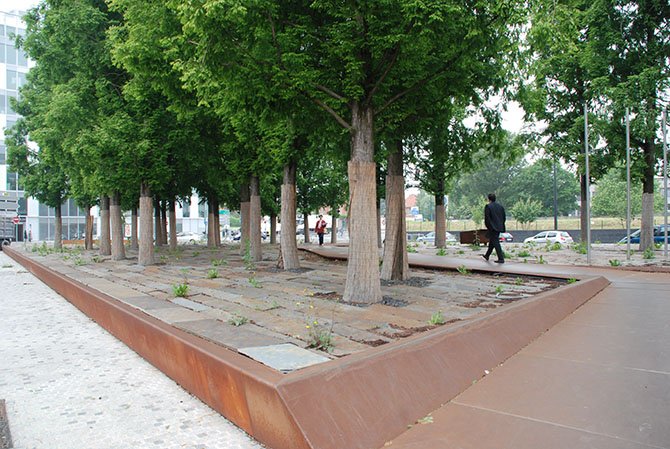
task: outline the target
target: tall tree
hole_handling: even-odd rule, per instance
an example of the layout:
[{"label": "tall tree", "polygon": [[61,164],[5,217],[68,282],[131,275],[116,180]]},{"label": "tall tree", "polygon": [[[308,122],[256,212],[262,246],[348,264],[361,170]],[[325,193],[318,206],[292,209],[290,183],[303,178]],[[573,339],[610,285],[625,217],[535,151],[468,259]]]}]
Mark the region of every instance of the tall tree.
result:
[{"label": "tall tree", "polygon": [[392,107],[406,96],[425,94],[425,86],[435,86],[436,90],[458,79],[474,77],[480,66],[495,66],[506,49],[512,24],[520,19],[523,3],[511,1],[485,2],[440,1],[429,4],[402,1],[350,3],[329,1],[307,4],[289,1],[261,1],[253,4],[231,0],[217,3],[217,7],[205,8],[203,2],[180,3],[176,6],[195,45],[196,56],[186,71],[187,78],[206,70],[208,79],[218,82],[243,72],[250,80],[272,80],[272,84],[282,86],[292,95],[299,95],[326,113],[349,133],[351,144],[349,158],[349,228],[350,238],[347,280],[343,297],[345,301],[370,303],[382,301],[375,238],[376,233],[375,138],[375,125],[381,118],[407,113]]}]

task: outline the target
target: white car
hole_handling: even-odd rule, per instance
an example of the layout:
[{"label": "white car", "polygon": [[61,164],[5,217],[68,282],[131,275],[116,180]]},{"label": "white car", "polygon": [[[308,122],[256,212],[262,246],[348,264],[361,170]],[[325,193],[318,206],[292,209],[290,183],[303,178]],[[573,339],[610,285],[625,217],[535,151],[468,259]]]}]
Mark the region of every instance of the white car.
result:
[{"label": "white car", "polygon": [[181,232],[177,234],[177,242],[180,244],[190,244],[199,243],[204,240],[204,234],[200,234],[193,232]]},{"label": "white car", "polygon": [[[420,235],[417,239],[418,242],[434,243],[435,241],[435,232],[431,232],[425,235]],[[452,234],[446,231],[445,236],[445,242],[457,242],[456,237]]]},{"label": "white car", "polygon": [[538,233],[534,236],[526,238],[524,241],[524,243],[534,242],[532,243],[544,243],[548,242],[553,243],[560,243],[562,244],[573,243],[573,239],[567,232],[561,231],[546,231]]}]

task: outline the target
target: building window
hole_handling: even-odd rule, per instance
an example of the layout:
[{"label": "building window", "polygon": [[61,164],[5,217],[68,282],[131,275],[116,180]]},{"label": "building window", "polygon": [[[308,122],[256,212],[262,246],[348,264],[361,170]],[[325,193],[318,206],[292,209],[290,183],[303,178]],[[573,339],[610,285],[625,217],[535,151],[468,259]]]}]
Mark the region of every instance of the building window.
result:
[{"label": "building window", "polygon": [[7,69],[6,73],[7,77],[7,89],[12,90],[17,90],[18,86],[18,78],[16,70],[11,70]]},{"label": "building window", "polygon": [[5,114],[7,113],[7,109],[6,105],[7,99],[6,95],[4,93],[0,93],[0,114]]},{"label": "building window", "polygon": [[204,203],[198,203],[198,216],[201,218],[203,218],[207,217],[207,203],[202,202]]},{"label": "building window", "polygon": [[17,173],[12,173],[8,172],[7,175],[7,179],[6,183],[7,187],[7,190],[17,190],[17,181],[18,177]]},{"label": "building window", "polygon": [[13,45],[5,44],[6,56],[6,63],[16,65],[17,63],[17,59],[18,51]]},{"label": "building window", "polygon": [[6,62],[5,53],[5,45],[1,44],[0,45],[0,63],[4,63]]},{"label": "building window", "polygon": [[6,162],[6,148],[4,145],[0,144],[0,164],[5,164]]},{"label": "building window", "polygon": [[27,214],[27,199],[25,198],[19,198],[18,201],[18,215],[26,216]]},{"label": "building window", "polygon": [[186,200],[182,203],[182,217],[185,218],[189,218],[190,216],[190,208],[191,202],[190,204],[190,199]]}]

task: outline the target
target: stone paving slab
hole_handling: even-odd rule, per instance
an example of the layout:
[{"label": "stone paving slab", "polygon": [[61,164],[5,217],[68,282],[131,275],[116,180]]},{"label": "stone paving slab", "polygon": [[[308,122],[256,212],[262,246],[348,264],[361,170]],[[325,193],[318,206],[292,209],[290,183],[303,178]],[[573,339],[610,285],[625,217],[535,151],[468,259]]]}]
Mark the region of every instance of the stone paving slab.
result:
[{"label": "stone paving slab", "polygon": [[174,304],[179,305],[196,312],[199,312],[211,310],[211,307],[207,306],[191,300],[184,298],[176,297],[178,298],[170,298],[170,302]]},{"label": "stone paving slab", "polygon": [[150,309],[145,310],[146,313],[156,318],[169,324],[174,324],[189,321],[193,321],[201,319],[201,315],[197,312],[192,311],[178,306],[172,306],[174,307]]},{"label": "stone paving slab", "polygon": [[329,361],[328,358],[296,346],[292,344],[278,344],[274,345],[242,348],[238,351],[264,364],[282,372],[289,372],[317,364]]},{"label": "stone paving slab", "polygon": [[223,346],[236,350],[242,347],[250,347],[271,345],[283,343],[283,339],[273,337],[263,333],[255,331],[256,326],[236,326],[213,319],[203,319],[205,320],[185,321],[177,323],[178,327],[198,335]]}]

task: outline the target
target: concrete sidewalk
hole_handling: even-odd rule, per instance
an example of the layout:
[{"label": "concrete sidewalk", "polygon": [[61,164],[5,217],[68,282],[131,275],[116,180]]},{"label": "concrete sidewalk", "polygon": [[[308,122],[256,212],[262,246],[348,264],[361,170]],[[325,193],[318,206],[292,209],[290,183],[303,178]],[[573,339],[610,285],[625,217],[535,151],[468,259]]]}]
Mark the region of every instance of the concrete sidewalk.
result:
[{"label": "concrete sidewalk", "polygon": [[584,267],[534,265],[506,263],[503,270],[531,269],[535,273],[571,275],[598,274],[608,278],[612,284],[572,314],[478,382],[424,420],[384,446],[397,449],[569,449],[592,448],[605,449],[670,448],[670,275]]}]

